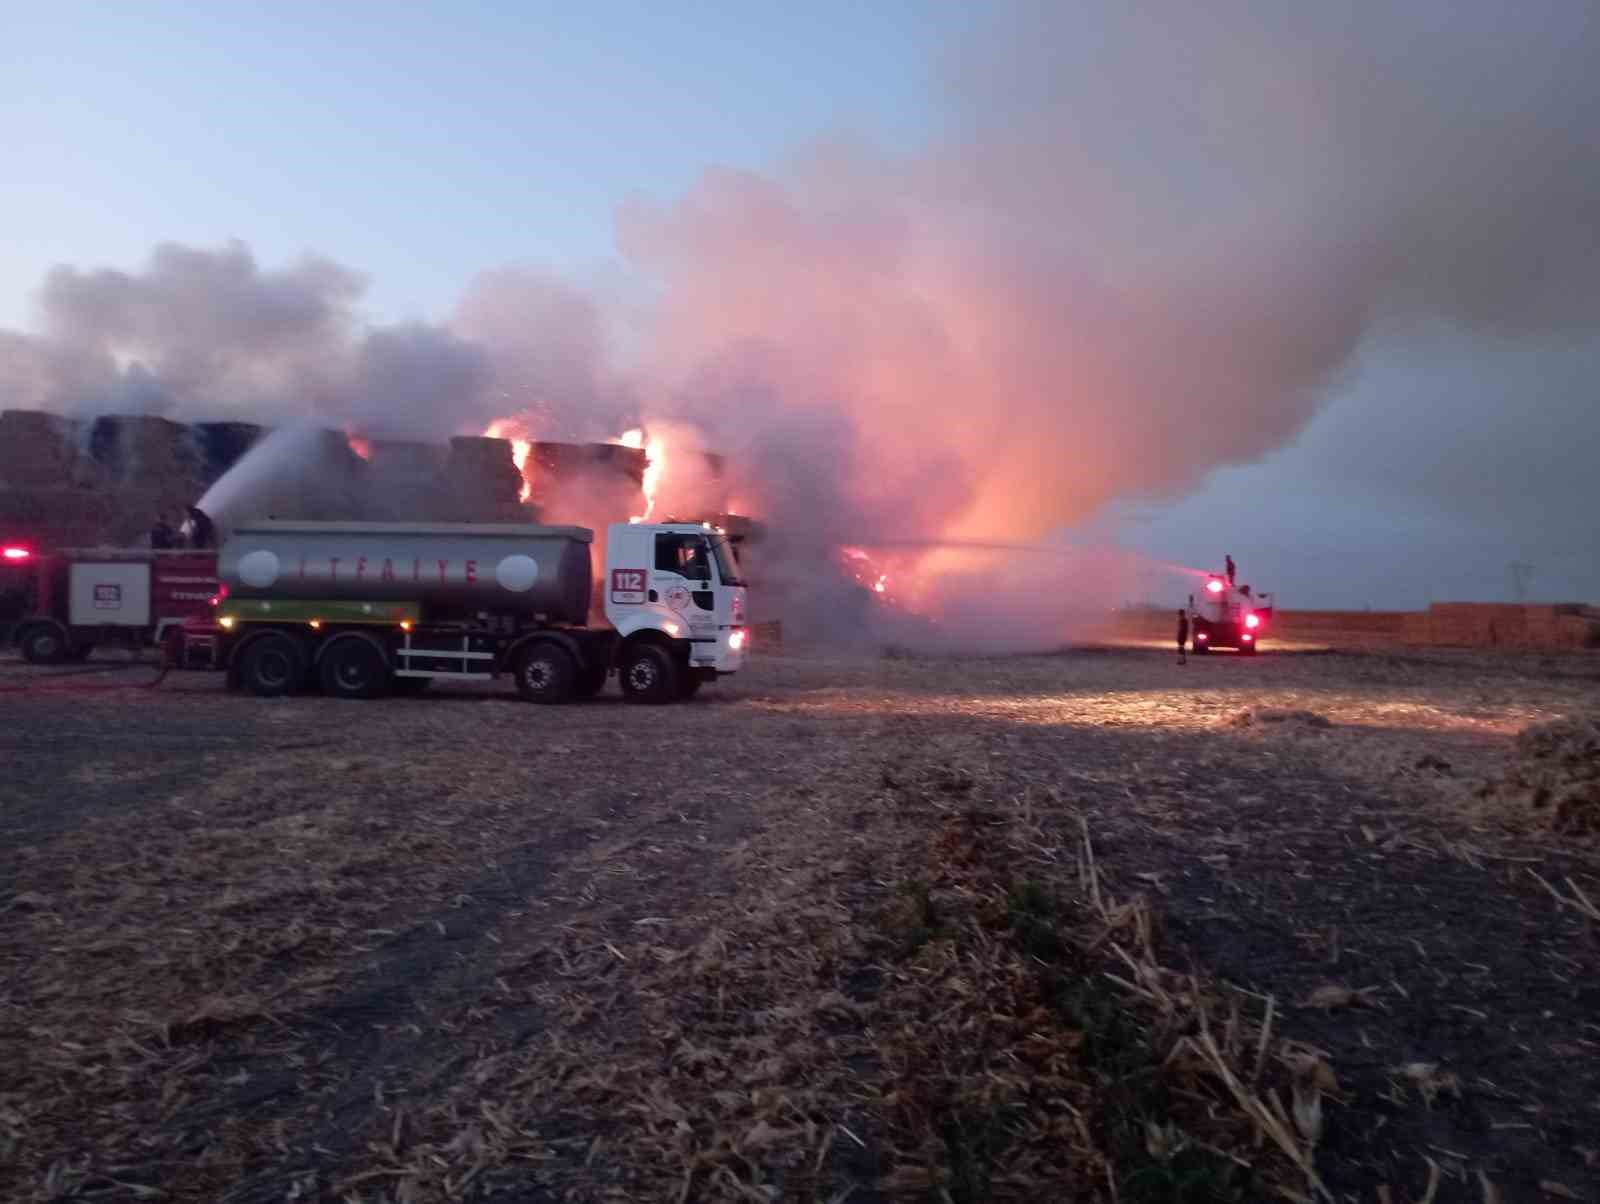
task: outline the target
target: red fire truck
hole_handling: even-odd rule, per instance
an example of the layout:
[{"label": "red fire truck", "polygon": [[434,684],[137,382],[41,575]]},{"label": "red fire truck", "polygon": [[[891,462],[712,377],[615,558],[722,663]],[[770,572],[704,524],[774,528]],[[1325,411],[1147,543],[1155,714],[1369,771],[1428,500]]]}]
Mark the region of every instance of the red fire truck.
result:
[{"label": "red fire truck", "polygon": [[43,554],[21,545],[0,547],[0,559],[12,579],[22,572],[20,616],[11,634],[25,659],[36,664],[86,659],[96,646],[148,647],[159,642],[167,629],[192,616],[207,616],[218,589],[216,552],[208,550],[168,550],[111,548],[63,549]]},{"label": "red fire truck", "polygon": [[1273,615],[1272,594],[1253,595],[1248,585],[1235,585],[1230,574],[1211,574],[1208,578],[1198,604],[1194,595],[1190,595],[1189,604],[1193,649],[1199,655],[1217,648],[1230,648],[1247,655],[1256,654],[1261,639],[1267,634]]}]

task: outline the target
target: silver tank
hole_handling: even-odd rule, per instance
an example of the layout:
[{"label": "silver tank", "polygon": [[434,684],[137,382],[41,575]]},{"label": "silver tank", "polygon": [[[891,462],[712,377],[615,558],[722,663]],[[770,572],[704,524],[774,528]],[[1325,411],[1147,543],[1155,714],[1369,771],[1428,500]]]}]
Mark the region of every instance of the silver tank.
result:
[{"label": "silver tank", "polygon": [[546,616],[552,621],[580,624],[587,618],[591,589],[590,545],[594,534],[587,528],[518,524],[426,524],[257,521],[234,527],[219,556],[219,575],[232,596],[242,598],[410,601],[461,610],[512,611]]}]

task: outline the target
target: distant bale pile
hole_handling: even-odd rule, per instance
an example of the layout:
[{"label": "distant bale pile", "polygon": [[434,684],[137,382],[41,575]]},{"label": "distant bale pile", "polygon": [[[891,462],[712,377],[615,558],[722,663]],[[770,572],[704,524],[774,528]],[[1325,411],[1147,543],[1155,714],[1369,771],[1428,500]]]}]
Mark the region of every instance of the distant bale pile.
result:
[{"label": "distant bale pile", "polygon": [[1480,788],[1480,797],[1534,814],[1556,832],[1574,835],[1600,834],[1600,717],[1574,717],[1531,726],[1517,736],[1510,766],[1503,777]]},{"label": "distant bale pile", "polygon": [[1232,716],[1227,722],[1230,727],[1251,727],[1259,725],[1284,725],[1285,730],[1308,729],[1329,729],[1334,725],[1323,715],[1307,710],[1275,708],[1247,708]]}]

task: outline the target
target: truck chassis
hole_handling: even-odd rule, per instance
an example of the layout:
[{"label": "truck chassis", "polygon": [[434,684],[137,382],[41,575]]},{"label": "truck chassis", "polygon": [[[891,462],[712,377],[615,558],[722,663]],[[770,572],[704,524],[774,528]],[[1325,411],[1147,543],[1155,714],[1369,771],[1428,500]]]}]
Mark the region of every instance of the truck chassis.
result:
[{"label": "truck chassis", "polygon": [[[597,696],[615,671],[625,699],[654,703],[687,699],[718,672],[690,664],[691,642],[646,629],[625,640],[612,629],[562,626],[517,626],[508,616],[480,622],[424,623],[410,604],[333,602],[235,603],[214,620],[191,621],[174,630],[164,646],[168,664],[178,668],[227,670],[229,684],[267,698],[313,689],[341,699],[420,693],[434,680],[488,681],[509,672],[521,697],[532,702],[551,704]],[[362,612],[359,619],[343,616],[353,609]]]}]

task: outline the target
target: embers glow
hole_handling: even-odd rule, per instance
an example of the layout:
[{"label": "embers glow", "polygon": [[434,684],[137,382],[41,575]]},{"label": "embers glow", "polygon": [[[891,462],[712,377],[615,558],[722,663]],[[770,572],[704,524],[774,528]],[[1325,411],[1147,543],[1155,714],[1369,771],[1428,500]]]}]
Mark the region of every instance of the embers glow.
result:
[{"label": "embers glow", "polygon": [[370,461],[372,453],[371,442],[367,439],[358,436],[353,433],[347,432],[347,444],[351,452],[363,460]]},{"label": "embers glow", "polygon": [[521,478],[518,502],[525,503],[529,501],[531,494],[531,483],[528,478],[526,465],[531,451],[530,432],[525,424],[514,418],[503,418],[492,421],[483,433],[484,437],[508,440],[512,446],[512,458]]},{"label": "embers glow", "polygon": [[1212,593],[1221,593],[1224,588],[1223,584],[1220,580],[1213,578],[1207,582],[1206,589]]},{"label": "embers glow", "polygon": [[31,555],[30,549],[16,546],[6,546],[0,554],[5,561],[18,562],[28,559]]},{"label": "embers glow", "polygon": [[858,584],[877,595],[887,596],[890,578],[867,551],[859,547],[845,545],[838,549],[844,570],[851,575]]},{"label": "embers glow", "polygon": [[629,522],[636,523],[650,521],[654,515],[661,482],[667,463],[667,454],[664,440],[650,437],[644,428],[635,428],[624,432],[617,441],[622,446],[644,450],[646,454],[646,465],[642,479],[642,490],[646,503],[644,514],[631,516]]}]

